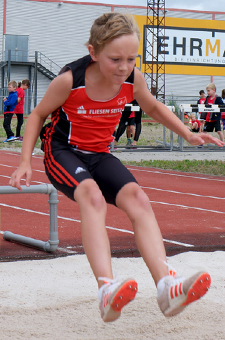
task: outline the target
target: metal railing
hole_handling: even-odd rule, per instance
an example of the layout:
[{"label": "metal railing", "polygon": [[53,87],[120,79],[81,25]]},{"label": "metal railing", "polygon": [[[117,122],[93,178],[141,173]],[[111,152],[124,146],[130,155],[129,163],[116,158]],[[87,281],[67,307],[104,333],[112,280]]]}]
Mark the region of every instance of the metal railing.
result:
[{"label": "metal railing", "polygon": [[42,184],[40,185],[31,185],[30,187],[22,186],[22,192],[15,188],[8,186],[0,186],[0,194],[24,194],[28,193],[31,194],[33,193],[48,194],[49,196],[50,216],[50,225],[49,240],[46,242],[41,240],[37,240],[32,238],[13,233],[9,231],[5,231],[3,234],[3,238],[8,241],[18,242],[22,244],[38,248],[47,252],[52,252],[56,251],[59,242],[58,237],[57,207],[58,201],[57,191],[52,184]]}]

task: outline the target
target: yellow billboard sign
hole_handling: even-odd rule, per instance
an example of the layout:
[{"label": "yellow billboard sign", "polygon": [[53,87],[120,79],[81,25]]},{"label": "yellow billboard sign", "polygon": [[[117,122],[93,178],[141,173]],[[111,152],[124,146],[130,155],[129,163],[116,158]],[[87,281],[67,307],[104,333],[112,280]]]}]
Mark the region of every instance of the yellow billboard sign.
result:
[{"label": "yellow billboard sign", "polygon": [[[165,60],[165,73],[170,74],[214,75],[223,76],[225,75],[225,21],[188,19],[174,18],[167,17],[165,20],[165,31],[161,29],[158,38],[158,63],[160,64]],[[157,53],[157,43],[152,44],[152,31],[157,36],[156,27],[148,29],[146,27],[147,16],[138,16],[137,14],[136,18],[142,37],[139,48],[139,53],[141,56],[141,69],[143,73],[145,69],[145,63],[152,63],[151,57],[146,51],[146,37],[152,45],[154,57]]]}]

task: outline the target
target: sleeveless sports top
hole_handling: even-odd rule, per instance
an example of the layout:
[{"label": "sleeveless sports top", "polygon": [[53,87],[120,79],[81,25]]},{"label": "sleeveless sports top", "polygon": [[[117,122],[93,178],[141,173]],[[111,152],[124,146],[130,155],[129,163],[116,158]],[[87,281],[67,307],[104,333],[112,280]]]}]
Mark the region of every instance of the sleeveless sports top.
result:
[{"label": "sleeveless sports top", "polygon": [[92,61],[90,56],[88,55],[65,66],[60,73],[70,70],[72,71],[73,79],[73,84],[70,95],[63,105],[52,114],[50,129],[47,129],[45,135],[45,139],[57,140],[75,147],[80,150],[109,153],[109,147],[114,138],[113,134],[116,126],[119,122],[123,110],[126,103],[130,103],[134,98],[133,93],[134,69],[128,79],[123,83],[119,92],[115,97],[107,101],[95,101],[90,99],[87,94],[85,88],[85,73],[88,66]]}]

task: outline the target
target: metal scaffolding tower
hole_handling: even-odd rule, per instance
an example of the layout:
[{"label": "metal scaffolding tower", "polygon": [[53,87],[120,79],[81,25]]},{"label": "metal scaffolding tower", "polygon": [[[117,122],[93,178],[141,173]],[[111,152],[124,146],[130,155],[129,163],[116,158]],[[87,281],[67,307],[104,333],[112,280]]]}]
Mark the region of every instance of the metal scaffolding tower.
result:
[{"label": "metal scaffolding tower", "polygon": [[147,0],[147,22],[145,28],[145,35],[144,39],[145,43],[145,51],[143,60],[145,64],[145,78],[150,89],[152,94],[159,100],[165,104],[165,53],[164,49],[165,31],[165,0]]}]

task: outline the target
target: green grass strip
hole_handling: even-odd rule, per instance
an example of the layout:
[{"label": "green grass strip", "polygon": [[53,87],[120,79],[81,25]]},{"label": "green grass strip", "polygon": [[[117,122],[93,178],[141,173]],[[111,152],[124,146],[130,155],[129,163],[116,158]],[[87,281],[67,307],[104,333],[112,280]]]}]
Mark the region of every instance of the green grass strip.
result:
[{"label": "green grass strip", "polygon": [[123,164],[130,165],[132,165],[144,167],[150,167],[162,169],[173,170],[184,172],[188,172],[195,173],[212,175],[221,176],[225,176],[225,162],[218,160],[184,160],[180,161],[158,160],[150,160],[148,161],[144,160],[139,161],[141,162],[131,161],[123,161]]}]

